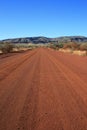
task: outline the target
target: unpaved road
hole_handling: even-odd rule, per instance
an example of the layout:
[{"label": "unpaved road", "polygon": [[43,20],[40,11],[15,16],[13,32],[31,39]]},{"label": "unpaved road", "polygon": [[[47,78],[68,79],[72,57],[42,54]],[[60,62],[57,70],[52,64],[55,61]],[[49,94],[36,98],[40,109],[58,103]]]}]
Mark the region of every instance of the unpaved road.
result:
[{"label": "unpaved road", "polygon": [[34,50],[27,52],[11,56],[4,58],[0,58],[0,130],[87,130],[87,57],[82,57],[56,51],[49,49],[39,48]]}]

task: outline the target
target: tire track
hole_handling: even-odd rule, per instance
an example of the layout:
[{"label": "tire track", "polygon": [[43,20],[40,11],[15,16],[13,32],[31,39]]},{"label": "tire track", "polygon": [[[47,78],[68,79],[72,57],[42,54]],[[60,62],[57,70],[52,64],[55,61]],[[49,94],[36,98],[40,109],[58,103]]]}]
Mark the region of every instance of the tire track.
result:
[{"label": "tire track", "polygon": [[[31,91],[29,90],[31,90],[31,86],[33,79],[33,75],[35,71],[36,67],[36,64],[37,62],[34,64],[33,64],[35,60],[37,61],[38,59],[38,53],[34,54],[30,61],[27,60],[25,64],[22,64],[22,66],[12,73],[16,76],[13,78],[12,79],[12,74],[8,76],[5,80],[5,84],[3,80],[2,82],[2,85],[4,90],[1,96],[0,101],[0,119],[1,117],[0,124],[0,130],[11,130],[9,129],[14,130],[16,130],[18,122],[19,118],[20,118],[22,109],[23,109],[26,98]],[[5,86],[6,82],[8,82],[9,78],[11,79],[10,83]],[[18,72],[18,77],[14,74],[17,74]],[[13,84],[13,81],[17,83]],[[10,117],[8,120],[8,116]],[[13,85],[13,86],[10,85],[14,84]],[[21,79],[24,78],[23,80]],[[0,93],[1,95],[1,90]],[[22,72],[22,76],[21,74]],[[25,78],[24,76],[25,74]],[[38,94],[37,92],[36,94]]]},{"label": "tire track", "polygon": [[[32,52],[32,53],[25,55],[17,59],[19,61],[17,62],[14,61],[13,63],[10,63],[4,66],[3,69],[1,67],[0,76],[0,81],[3,80],[14,71],[24,63],[27,62],[25,61],[30,59],[28,58],[30,58],[34,55],[36,55],[34,54],[38,52]],[[20,60],[21,58],[21,62]]]},{"label": "tire track", "polygon": [[[84,82],[77,74],[73,72],[68,68],[61,63],[61,62],[51,55],[49,54],[47,54],[49,58],[61,72],[73,87],[73,89],[75,88],[75,91],[77,88],[77,93],[81,95],[83,98],[84,96],[84,102],[87,102],[87,83]],[[73,86],[76,86],[77,84],[77,87],[75,87]]]},{"label": "tire track", "polygon": [[[52,51],[49,50],[44,48],[40,48],[33,51],[30,53],[24,54],[17,58],[17,60],[15,56],[15,62],[18,66],[17,68],[12,71],[11,72],[7,77],[0,81],[0,130],[87,130],[87,84],[77,73],[67,66],[65,66],[61,60],[57,58],[57,54]],[[4,69],[7,71],[5,72],[9,73],[11,69],[15,68],[14,67],[13,64]],[[13,60],[12,59],[5,60],[8,65],[7,60],[9,64],[13,62]],[[5,64],[3,64],[2,69],[3,68]]]}]

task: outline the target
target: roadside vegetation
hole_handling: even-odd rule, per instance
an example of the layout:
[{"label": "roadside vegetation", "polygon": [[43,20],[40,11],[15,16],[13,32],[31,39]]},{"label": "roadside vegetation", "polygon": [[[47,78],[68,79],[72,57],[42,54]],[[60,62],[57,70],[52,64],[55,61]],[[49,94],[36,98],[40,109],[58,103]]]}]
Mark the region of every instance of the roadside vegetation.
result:
[{"label": "roadside vegetation", "polygon": [[14,45],[10,43],[0,43],[0,50],[1,52],[7,54],[5,53],[9,53],[13,51]]},{"label": "roadside vegetation", "polygon": [[37,45],[33,44],[27,44],[21,43],[23,44],[19,43],[21,44],[17,43],[19,44],[6,43],[0,43],[0,52],[1,54],[5,54],[13,52],[18,52],[22,51],[31,50],[38,47]]},{"label": "roadside vegetation", "polygon": [[56,43],[56,44],[52,42],[53,43],[50,43],[46,46],[49,48],[55,49],[56,50],[60,50],[58,49],[63,48],[63,43]]},{"label": "roadside vegetation", "polygon": [[81,44],[79,48],[81,49],[79,50],[85,51],[83,50],[87,51],[87,43],[82,43],[84,44]]},{"label": "roadside vegetation", "polygon": [[64,52],[68,52],[74,54],[82,55],[83,56],[87,56],[87,42],[83,43],[69,42],[65,43],[59,43],[53,44],[55,43],[50,43],[49,46],[50,48]]},{"label": "roadside vegetation", "polygon": [[36,45],[31,44],[27,44],[23,43],[21,44],[20,42],[19,44],[15,44],[14,51],[20,51],[31,50],[37,47],[34,46]]},{"label": "roadside vegetation", "polygon": [[43,44],[37,44],[27,43],[29,44],[21,43],[16,43],[18,44],[14,43],[15,44],[9,43],[0,43],[0,53],[4,54],[14,52],[18,52],[30,50],[40,47],[53,48],[51,49],[58,50],[64,52],[68,52],[74,54],[83,55],[87,55],[87,42],[82,43],[70,42],[65,43],[59,42],[54,42],[56,43],[52,42],[51,43]]}]

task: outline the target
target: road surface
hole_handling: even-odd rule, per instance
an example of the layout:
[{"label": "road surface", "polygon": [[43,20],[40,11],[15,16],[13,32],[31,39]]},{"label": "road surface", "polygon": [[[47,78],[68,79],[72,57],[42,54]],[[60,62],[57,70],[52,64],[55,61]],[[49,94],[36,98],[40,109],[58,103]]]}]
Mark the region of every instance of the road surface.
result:
[{"label": "road surface", "polygon": [[39,48],[34,50],[21,53],[6,57],[1,57],[0,60],[0,130],[87,130],[87,57],[82,57],[66,53],[56,51],[51,49]]}]

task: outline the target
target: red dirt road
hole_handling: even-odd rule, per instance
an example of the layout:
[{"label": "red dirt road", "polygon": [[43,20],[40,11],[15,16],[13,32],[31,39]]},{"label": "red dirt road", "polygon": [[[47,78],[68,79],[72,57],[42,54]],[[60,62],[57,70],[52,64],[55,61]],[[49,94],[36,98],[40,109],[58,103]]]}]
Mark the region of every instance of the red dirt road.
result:
[{"label": "red dirt road", "polygon": [[87,57],[82,57],[65,53],[60,52],[49,49],[40,48],[32,51],[27,52],[11,56],[4,58],[0,58],[0,130],[87,130]]}]

